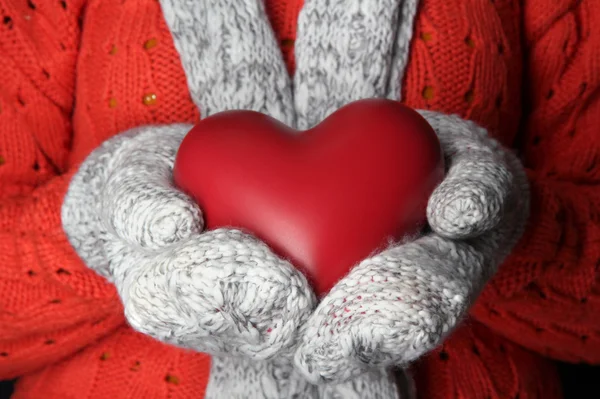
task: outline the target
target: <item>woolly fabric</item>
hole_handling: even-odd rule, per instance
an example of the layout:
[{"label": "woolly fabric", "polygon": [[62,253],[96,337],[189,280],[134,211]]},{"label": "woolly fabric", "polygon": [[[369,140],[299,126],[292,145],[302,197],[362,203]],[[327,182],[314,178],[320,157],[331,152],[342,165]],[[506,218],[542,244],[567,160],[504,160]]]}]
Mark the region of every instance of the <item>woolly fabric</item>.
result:
[{"label": "woolly fabric", "polygon": [[[305,278],[292,265],[274,256],[266,246],[239,232],[220,230],[198,234],[199,211],[171,186],[170,174],[180,139],[191,126],[177,125],[149,126],[132,130],[106,141],[86,159],[72,181],[63,206],[63,225],[71,243],[87,264],[114,282],[124,304],[127,320],[134,329],[163,341],[214,355],[207,397],[324,397],[350,395],[365,398],[394,398],[396,389],[386,372],[375,371],[354,378],[348,383],[321,388],[311,387],[294,373],[285,353],[298,328],[310,314],[315,302]],[[187,3],[164,0],[161,4],[184,68],[193,99],[201,110],[215,111],[240,108],[261,111],[293,124],[294,111],[291,105],[291,82],[270,30],[268,18],[259,1],[248,0]],[[346,13],[352,18],[368,4],[374,16],[382,14],[391,3],[372,4],[357,0],[328,6],[332,14]],[[393,25],[378,26],[376,17],[355,25],[367,43],[394,32]],[[344,87],[341,91],[324,83],[322,93],[313,93],[315,98],[330,93],[345,102],[352,93]],[[387,62],[370,68],[370,81],[390,69]],[[457,169],[473,169],[472,175],[479,175],[478,162],[456,163]],[[299,50],[298,65],[312,65],[314,57]],[[451,142],[479,147],[479,138],[465,141],[461,135]],[[205,66],[198,60],[199,52],[208,55]],[[102,247],[104,260],[97,261],[98,247]],[[311,24],[321,25],[319,20],[308,23],[307,32],[312,32]],[[249,356],[252,361],[225,356]],[[495,198],[504,189],[493,189],[492,193]],[[455,312],[448,312],[447,318],[457,319]],[[497,183],[493,174],[487,180]],[[321,68],[328,75],[335,71]],[[164,237],[160,230],[172,232]],[[205,68],[219,73],[207,74]],[[217,32],[229,32],[222,38]],[[334,33],[341,36],[343,27]],[[267,32],[255,36],[251,32]],[[400,41],[408,43],[408,36]]]},{"label": "woolly fabric", "polygon": [[340,2],[316,1],[306,1],[298,22],[298,38],[296,46],[297,67],[294,74],[294,96],[298,128],[305,129],[313,127],[342,106],[360,99],[376,97],[389,97],[397,100],[401,92],[399,87],[406,64],[409,43],[412,37],[414,17],[417,9],[417,0],[363,0],[352,4]]},{"label": "woolly fabric", "polygon": [[306,332],[295,357],[301,369],[311,380],[326,381],[353,376],[366,368],[364,359],[369,359],[369,365],[388,365],[409,364],[438,345],[456,326],[501,262],[511,250],[523,230],[528,211],[528,188],[524,171],[515,156],[507,153],[486,135],[485,130],[458,118],[428,111],[420,111],[436,132],[446,154],[453,154],[448,159],[449,170],[444,180],[436,189],[429,200],[428,219],[433,232],[401,245],[394,245],[378,254],[361,262],[324,297],[306,324]]},{"label": "woolly fabric", "polygon": [[[192,99],[201,109],[203,116],[209,116],[217,112],[239,109],[259,111],[290,125],[295,126],[291,89],[288,83],[288,76],[279,49],[274,45],[274,34],[265,15],[264,2],[239,0],[227,2],[215,0],[204,2],[201,6],[174,0],[162,1],[163,14],[172,34],[188,78],[188,86]],[[211,40],[217,36],[220,40]],[[231,68],[232,64],[238,68]]]},{"label": "woolly fabric", "polygon": [[[191,126],[179,125],[139,127],[105,142],[86,159],[72,181],[63,206],[63,226],[73,246],[88,265],[113,281],[125,306],[126,319],[133,328],[165,342],[214,355],[207,396],[291,397],[308,390],[284,362],[252,365],[244,360],[226,359],[224,355],[245,355],[256,361],[280,358],[311,312],[314,302],[306,281],[293,266],[275,257],[265,246],[239,232],[219,230],[198,234],[199,210],[170,184],[170,173],[181,138]],[[451,331],[522,234],[529,207],[528,183],[519,161],[487,136],[487,132],[471,122],[430,111],[421,111],[439,136],[449,167],[448,176],[430,197],[429,208],[430,234],[411,243],[392,248],[361,263],[326,296],[310,319],[296,358],[298,370],[312,381],[348,381],[354,385],[331,386],[331,392],[361,390],[352,394],[363,398],[393,395],[385,372],[379,385],[374,373],[363,384],[366,357],[372,370],[407,364],[436,346]],[[417,3],[391,0],[376,3],[356,0],[335,3],[307,0],[299,17],[298,45],[296,51],[295,97],[301,105],[300,124],[317,122],[333,110],[355,100],[383,95],[386,89],[398,90],[395,75],[402,76]],[[185,71],[191,95],[201,110],[250,109],[267,113],[293,124],[294,109],[290,105],[292,86],[260,0],[215,0],[201,3],[161,1],[161,5]],[[98,247],[103,247],[106,265],[98,264]],[[326,35],[318,35],[323,26],[329,27]],[[385,23],[386,10],[394,11]],[[389,95],[398,100],[400,91]]]},{"label": "woolly fabric", "polygon": [[[136,398],[135,381],[148,387],[147,397],[195,397],[202,392],[207,359],[155,344],[123,328],[119,334],[109,335],[123,320],[114,289],[85,268],[70,250],[60,228],[59,209],[69,176],[55,177],[68,171],[68,160],[81,160],[98,144],[115,133],[144,123],[196,122],[198,115],[188,95],[184,76],[157,4],[150,2],[90,2],[84,22],[84,38],[80,52],[78,20],[83,2],[28,3],[0,1],[2,75],[12,77],[2,82],[0,100],[1,258],[0,368],[2,377],[17,375],[58,361],[85,347],[78,355],[21,381],[21,397],[108,397],[93,393],[109,391],[110,396]],[[434,355],[425,359],[420,375],[444,375],[446,383],[437,385],[436,397],[503,396],[502,386],[510,386],[522,397],[541,397],[528,381],[528,373],[520,366],[505,374],[510,364],[530,362],[529,370],[539,368],[550,381],[555,376],[533,354],[500,353],[491,335],[499,333],[538,352],[569,360],[599,361],[598,326],[593,317],[599,305],[595,280],[598,195],[592,184],[598,181],[596,128],[598,111],[596,65],[599,37],[589,26],[600,13],[594,1],[525,1],[523,10],[513,1],[478,2],[423,0],[403,87],[405,101],[411,106],[458,113],[489,128],[505,143],[512,143],[517,132],[533,185],[534,207],[528,234],[476,305],[473,314],[496,332],[485,329],[475,338],[468,333],[462,348],[475,341],[486,349],[496,368],[483,367],[476,354],[452,356],[450,366]],[[300,4],[268,5],[287,60],[292,60],[294,23]],[[521,90],[531,98],[523,129],[518,131]],[[74,65],[78,54],[77,85],[78,107],[70,120],[75,78]],[[457,346],[457,333],[444,346],[451,349]],[[522,50],[529,54],[524,69],[520,63]],[[525,49],[519,48],[521,34],[525,39]],[[485,389],[471,381],[488,382]],[[107,358],[102,350],[112,349]]]}]

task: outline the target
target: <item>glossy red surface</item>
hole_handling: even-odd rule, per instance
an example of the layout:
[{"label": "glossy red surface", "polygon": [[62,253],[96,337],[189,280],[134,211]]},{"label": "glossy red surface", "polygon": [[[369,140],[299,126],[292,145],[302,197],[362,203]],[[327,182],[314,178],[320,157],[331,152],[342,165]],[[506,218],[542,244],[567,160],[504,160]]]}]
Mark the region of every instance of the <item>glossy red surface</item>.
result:
[{"label": "glossy red surface", "polygon": [[174,177],[177,185],[195,198],[203,210],[207,228],[236,227],[251,233],[268,243],[272,249],[306,273],[318,294],[325,293],[358,262],[388,245],[389,241],[418,233],[426,221],[425,211],[428,197],[444,176],[443,156],[436,134],[427,122],[415,111],[395,101],[369,98],[344,106],[310,131],[298,132],[265,115],[249,111],[228,111],[206,118],[191,130],[182,143],[175,162]]}]

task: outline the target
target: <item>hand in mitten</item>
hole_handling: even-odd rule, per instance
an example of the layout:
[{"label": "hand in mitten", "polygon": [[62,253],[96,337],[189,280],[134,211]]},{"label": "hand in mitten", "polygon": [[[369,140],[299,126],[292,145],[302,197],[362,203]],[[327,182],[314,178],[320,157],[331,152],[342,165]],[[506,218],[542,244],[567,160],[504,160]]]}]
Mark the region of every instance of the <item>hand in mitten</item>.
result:
[{"label": "hand in mitten", "polygon": [[438,345],[459,322],[497,268],[520,238],[528,216],[529,196],[526,175],[518,158],[487,136],[487,132],[473,123],[454,117],[427,111],[421,111],[437,133],[447,158],[448,170],[446,178],[434,192],[428,202],[427,217],[432,231],[411,242],[397,243],[375,256],[360,263],[327,294],[309,320],[295,357],[297,367],[312,382],[344,381],[375,367],[407,364]]},{"label": "hand in mitten", "polygon": [[292,345],[298,326],[306,319],[313,307],[314,297],[304,276],[289,263],[275,256],[264,243],[240,231],[224,229],[202,232],[202,212],[188,196],[173,187],[171,175],[175,155],[181,141],[191,127],[186,125],[138,128],[115,137],[106,142],[86,159],[73,179],[64,202],[62,215],[64,228],[71,243],[86,264],[114,283],[124,304],[126,318],[133,328],[165,342],[213,354],[241,354],[257,359],[268,359]]},{"label": "hand in mitten", "polygon": [[313,309],[315,299],[304,277],[291,264],[278,258],[263,243],[239,231],[224,229],[202,232],[201,212],[192,200],[171,185],[171,171],[176,150],[190,126],[175,125],[135,129],[107,141],[87,158],[72,181],[63,208],[63,224],[71,243],[86,263],[115,284],[124,304],[126,317],[133,328],[163,341],[213,354],[206,398],[244,399],[258,397],[272,399],[295,397],[299,399],[378,398],[400,398],[393,376],[384,370],[374,370],[348,383],[319,386],[310,385],[292,366],[293,347],[297,330]]},{"label": "hand in mitten", "polygon": [[[174,153],[188,127],[173,126],[158,128],[144,128],[113,138],[89,157],[73,181],[63,210],[64,226],[73,245],[88,265],[115,282],[123,301],[128,320],[135,328],[165,341],[214,354],[205,398],[281,398],[364,399],[408,397],[396,389],[395,382],[384,368],[376,368],[348,382],[317,387],[308,385],[291,366],[296,330],[309,316],[315,302],[305,280],[290,264],[276,257],[261,243],[239,231],[223,230],[202,232],[200,210],[171,185],[170,177]],[[371,83],[388,87],[379,68],[384,60],[402,60],[404,46],[391,38],[396,30],[397,15],[389,1],[379,1],[366,8],[363,1],[330,3],[319,0],[307,0],[299,24],[298,43],[308,43],[313,51],[298,52],[296,82],[292,84],[262,0],[220,0],[200,1],[160,0],[164,18],[181,59],[191,97],[204,117],[229,109],[248,109],[263,112],[293,127],[309,127],[303,121],[319,121],[323,111],[339,107],[322,107],[318,97],[324,96],[340,101],[347,89],[355,88],[356,99],[380,96],[378,91],[369,90]],[[341,45],[350,44],[352,51],[341,51],[348,56],[337,57],[327,39]],[[310,79],[307,68],[317,77],[328,77],[314,65],[320,63],[337,79]],[[338,18],[339,12],[328,12],[334,9],[355,12],[357,18]],[[405,4],[414,11],[417,2],[393,0],[397,5]],[[355,57],[361,49],[369,58],[361,62]],[[348,74],[336,67],[341,60],[348,65]],[[249,354],[257,362],[233,354]],[[402,12],[408,22],[414,12]],[[303,97],[312,107],[301,107]]]}]

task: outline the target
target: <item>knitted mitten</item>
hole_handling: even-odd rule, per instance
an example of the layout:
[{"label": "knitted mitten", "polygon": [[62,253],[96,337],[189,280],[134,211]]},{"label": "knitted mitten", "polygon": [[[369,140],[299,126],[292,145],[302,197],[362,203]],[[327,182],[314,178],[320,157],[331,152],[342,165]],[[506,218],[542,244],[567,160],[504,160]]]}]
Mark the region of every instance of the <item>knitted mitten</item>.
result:
[{"label": "knitted mitten", "polygon": [[[517,157],[490,138],[485,130],[471,122],[432,111],[419,111],[436,131],[444,151],[448,168],[447,176],[430,198],[427,214],[431,232],[411,242],[396,243],[381,253],[360,263],[324,297],[306,325],[295,356],[295,364],[302,374],[313,383],[351,380],[367,370],[394,365],[405,365],[438,345],[454,328],[523,233],[529,210],[529,189],[524,169]],[[400,100],[402,75],[406,64],[417,0],[393,0],[328,2],[323,0],[305,2],[299,22],[296,50],[295,100],[298,126],[311,127],[343,105],[362,98],[383,97]],[[377,7],[386,4],[387,14]]]},{"label": "knitted mitten", "polygon": [[171,172],[175,155],[181,140],[190,127],[185,125],[137,128],[107,141],[87,158],[72,181],[63,206],[63,224],[71,243],[89,266],[115,283],[123,302],[128,322],[137,330],[169,343],[212,353],[239,353],[260,359],[272,357],[282,348],[291,344],[295,331],[312,309],[314,300],[305,278],[290,264],[276,257],[263,243],[238,231],[225,229],[201,233],[202,225],[201,212],[192,200],[171,185]]},{"label": "knitted mitten", "polygon": [[528,187],[525,172],[516,157],[487,136],[484,130],[470,122],[432,112],[421,111],[437,133],[448,157],[448,175],[429,200],[427,214],[432,232],[411,242],[399,243],[359,264],[329,292],[308,321],[305,334],[296,354],[296,363],[303,374],[313,383],[348,380],[374,367],[408,364],[439,344],[459,322],[484,286],[521,236],[528,216]]}]

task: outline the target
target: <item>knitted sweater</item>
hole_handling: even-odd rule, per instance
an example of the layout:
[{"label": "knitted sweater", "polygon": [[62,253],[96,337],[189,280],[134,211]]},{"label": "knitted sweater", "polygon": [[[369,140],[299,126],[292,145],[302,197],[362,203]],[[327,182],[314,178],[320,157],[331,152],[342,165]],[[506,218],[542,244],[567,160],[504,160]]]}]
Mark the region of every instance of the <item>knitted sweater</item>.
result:
[{"label": "knitted sweater", "polygon": [[[125,324],[114,288],[84,266],[70,247],[61,228],[60,207],[70,177],[81,160],[102,141],[127,128],[148,123],[196,122],[199,116],[189,96],[183,71],[157,2],[149,0],[28,1],[0,0],[0,70],[5,78],[0,85],[0,379],[28,374],[19,385],[17,398],[136,398],[142,395],[159,398],[201,398],[209,368],[208,357],[165,346],[130,330]],[[472,317],[440,349],[417,364],[416,373],[421,397],[552,397],[553,386],[541,379],[552,379],[553,367],[519,346],[560,360],[596,362],[600,361],[599,326],[594,313],[600,306],[595,276],[600,257],[596,242],[600,227],[597,215],[600,143],[595,140],[600,103],[597,96],[600,33],[591,29],[591,22],[600,16],[600,4],[592,0],[495,0],[422,0],[403,89],[403,100],[412,107],[457,113],[486,127],[505,144],[518,148],[528,169],[532,188],[532,215],[526,235],[472,310]],[[280,39],[290,72],[294,71],[293,42],[301,0],[267,1],[275,32]]]}]

